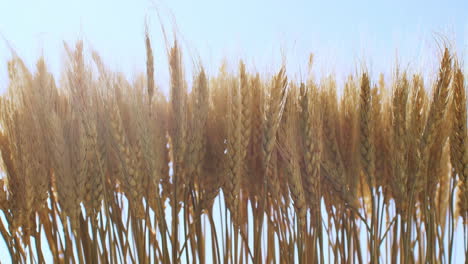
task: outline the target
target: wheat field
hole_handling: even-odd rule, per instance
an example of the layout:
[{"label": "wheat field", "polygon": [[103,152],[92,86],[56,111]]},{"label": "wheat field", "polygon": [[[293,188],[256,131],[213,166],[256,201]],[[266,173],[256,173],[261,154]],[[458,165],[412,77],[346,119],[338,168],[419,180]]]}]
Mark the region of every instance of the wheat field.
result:
[{"label": "wheat field", "polygon": [[[129,81],[120,73],[111,71],[96,52],[85,54],[82,41],[65,48],[67,59],[61,76],[52,76],[44,58],[39,58],[34,69],[29,69],[16,53],[8,63],[8,90],[0,99],[0,145],[3,176],[0,183],[0,231],[7,251],[1,254],[15,263],[354,263],[468,263],[468,162],[466,84],[461,63],[449,48],[441,48],[439,68],[431,83],[424,83],[424,76],[397,68],[393,75],[373,80],[367,70],[350,76],[340,88],[333,76],[317,81],[311,77],[303,81],[290,78],[284,65],[269,77],[249,70],[241,60],[235,73],[221,67],[217,75],[209,76],[201,65],[196,70],[190,87],[185,73],[182,53],[177,40],[169,47],[170,96],[164,96],[155,77],[155,65],[150,38],[147,34],[142,48],[146,47],[146,72]],[[313,56],[308,65],[313,72]],[[455,257],[455,247],[461,248]]]}]

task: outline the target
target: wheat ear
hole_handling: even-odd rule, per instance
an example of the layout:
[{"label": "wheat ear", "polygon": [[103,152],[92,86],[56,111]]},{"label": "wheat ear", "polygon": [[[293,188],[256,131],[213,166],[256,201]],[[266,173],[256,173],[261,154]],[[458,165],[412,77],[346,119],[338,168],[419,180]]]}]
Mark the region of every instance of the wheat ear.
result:
[{"label": "wheat ear", "polygon": [[359,124],[360,128],[360,145],[361,163],[361,167],[367,179],[367,183],[371,188],[375,187],[375,153],[374,142],[372,142],[373,136],[372,126],[371,121],[371,95],[370,84],[368,76],[365,72],[362,76],[361,83],[360,108],[359,110],[360,114],[360,120]]},{"label": "wheat ear", "polygon": [[450,138],[450,158],[456,175],[458,175],[460,183],[460,187],[458,199],[458,214],[463,217],[464,221],[468,223],[468,172],[467,129],[467,118],[466,93],[464,83],[464,76],[461,70],[457,65],[454,72],[453,89],[452,111],[453,113],[452,117],[453,123]]}]

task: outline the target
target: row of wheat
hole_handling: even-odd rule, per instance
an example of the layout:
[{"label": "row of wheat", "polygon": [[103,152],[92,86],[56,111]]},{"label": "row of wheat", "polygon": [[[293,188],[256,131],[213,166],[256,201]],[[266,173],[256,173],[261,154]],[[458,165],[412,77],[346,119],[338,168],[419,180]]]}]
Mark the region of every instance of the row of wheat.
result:
[{"label": "row of wheat", "polygon": [[[452,263],[467,260],[468,194],[467,107],[463,73],[454,56],[444,49],[437,78],[432,85],[425,85],[420,75],[396,70],[392,81],[385,83],[383,77],[374,84],[367,73],[349,77],[338,97],[335,80],[329,77],[318,83],[311,78],[305,83],[288,80],[284,66],[271,79],[248,71],[241,61],[237,73],[229,73],[223,67],[217,76],[208,77],[202,67],[197,69],[190,93],[184,74],[180,49],[175,41],[168,53],[170,69],[170,97],[168,101],[155,84],[153,58],[150,41],[146,35],[147,74],[140,76],[132,83],[107,68],[96,53],[86,62],[81,41],[72,49],[66,47],[68,59],[61,81],[57,82],[47,68],[43,59],[39,59],[36,70],[32,73],[16,54],[8,64],[9,84],[7,93],[1,97],[0,119],[1,123],[0,146],[4,174],[0,196],[0,231],[12,262],[119,263],[185,262],[190,263],[327,263],[380,263]],[[460,239],[455,230],[464,230],[464,238]]]}]

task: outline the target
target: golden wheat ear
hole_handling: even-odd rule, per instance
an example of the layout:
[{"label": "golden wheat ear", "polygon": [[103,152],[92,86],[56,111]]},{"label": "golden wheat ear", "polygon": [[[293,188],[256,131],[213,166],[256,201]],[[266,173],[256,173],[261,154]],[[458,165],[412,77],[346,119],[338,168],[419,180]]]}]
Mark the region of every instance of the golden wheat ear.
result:
[{"label": "golden wheat ear", "polygon": [[400,210],[406,210],[407,195],[406,188],[407,179],[406,156],[406,137],[407,131],[406,120],[407,118],[406,111],[408,100],[408,83],[406,77],[406,72],[401,76],[397,76],[397,81],[394,87],[391,104],[392,114],[391,121],[392,131],[391,129],[392,141],[392,163],[393,179],[390,183],[392,187],[392,192]]},{"label": "golden wheat ear", "polygon": [[467,135],[467,113],[466,92],[464,82],[464,75],[457,62],[455,64],[453,84],[453,96],[451,109],[452,111],[452,129],[450,135],[450,159],[455,173],[452,175],[458,175],[459,184],[457,208],[457,215],[463,218],[466,223],[468,220],[468,206],[466,206],[468,199],[468,172],[467,165],[468,167]]},{"label": "golden wheat ear", "polygon": [[240,141],[241,161],[241,185],[243,189],[248,185],[249,174],[248,167],[248,156],[251,144],[252,124],[252,88],[248,74],[244,63],[240,60],[239,67],[239,81],[241,101],[241,137]]},{"label": "golden wheat ear", "polygon": [[371,114],[372,103],[370,84],[369,78],[367,73],[363,73],[361,81],[361,87],[359,115],[360,139],[361,169],[363,170],[367,180],[367,183],[372,189],[375,185],[375,158],[373,136]]},{"label": "golden wheat ear", "polygon": [[318,209],[320,206],[321,193],[320,188],[320,169],[322,150],[322,112],[320,104],[320,98],[318,89],[315,84],[311,83],[307,87],[303,84],[301,84],[300,89],[301,95],[300,99],[301,105],[301,112],[300,119],[302,140],[305,144],[304,152],[305,174],[303,174],[303,178],[305,194],[308,205],[313,214],[317,215],[321,213]]},{"label": "golden wheat ear", "polygon": [[265,124],[263,134],[263,157],[264,167],[268,168],[269,159],[273,150],[276,139],[276,133],[280,123],[284,108],[287,96],[287,78],[284,66],[277,75],[275,75],[269,90],[268,93],[268,100],[265,100],[265,110],[264,114]]},{"label": "golden wheat ear", "polygon": [[[440,153],[443,146],[436,143],[441,141],[442,138],[441,133],[446,132],[446,127],[444,124],[449,97],[449,91],[452,74],[452,57],[449,51],[446,47],[441,61],[438,78],[435,84],[432,96],[432,100],[429,109],[428,118],[425,125],[422,136],[420,149],[421,153],[421,166],[420,173],[422,173],[422,177],[420,179],[423,184],[417,184],[416,191],[418,192],[424,189],[428,190],[434,188],[438,180],[428,170],[430,163],[431,154],[436,153]],[[433,152],[432,148],[435,144],[438,149]]]},{"label": "golden wheat ear", "polygon": [[154,60],[150,39],[149,34],[147,29],[146,28],[145,35],[146,59],[148,61],[146,62],[147,78],[147,85],[148,99],[150,106],[151,104],[154,93],[155,88],[154,85]]},{"label": "golden wheat ear", "polygon": [[[173,157],[174,179],[176,179],[175,183],[176,189],[184,186],[186,173],[185,168],[186,155],[188,143],[187,142],[187,98],[185,82],[184,82],[182,69],[181,54],[177,41],[176,40],[170,52],[169,59],[171,79],[170,100],[170,109],[169,113],[170,117],[169,122],[169,135],[171,138],[171,147]],[[179,190],[179,195],[182,193]]]},{"label": "golden wheat ear", "polygon": [[[302,230],[306,225],[306,220],[307,208],[306,199],[301,177],[300,158],[300,149],[298,145],[299,141],[298,104],[298,88],[291,85],[287,97],[282,118],[284,121],[279,129],[278,135],[279,139],[278,140],[283,142],[283,154],[283,158],[286,162],[286,170],[287,180],[294,207],[299,219],[300,227]],[[281,183],[277,183],[278,186],[281,186]]]}]

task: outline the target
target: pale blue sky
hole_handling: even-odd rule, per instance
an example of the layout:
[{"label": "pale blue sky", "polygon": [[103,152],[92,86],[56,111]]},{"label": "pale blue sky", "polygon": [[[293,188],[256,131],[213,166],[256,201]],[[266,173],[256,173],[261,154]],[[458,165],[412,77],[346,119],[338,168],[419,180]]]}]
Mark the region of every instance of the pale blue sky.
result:
[{"label": "pale blue sky", "polygon": [[[76,0],[67,1],[57,0],[0,0],[0,33],[31,67],[39,55],[43,53],[53,71],[58,73],[63,55],[63,40],[72,43],[79,38],[83,38],[87,46],[97,50],[112,68],[124,72],[129,76],[144,71],[145,59],[143,36],[145,17],[148,18],[156,60],[157,79],[164,87],[167,76],[167,61],[164,44],[155,7],[158,7],[170,37],[176,25],[179,38],[182,42],[188,73],[193,68],[192,59],[201,58],[202,64],[214,73],[224,57],[235,63],[241,58],[261,72],[272,72],[281,63],[283,55],[287,58],[288,72],[294,76],[303,76],[309,53],[315,53],[316,69],[319,74],[334,72],[340,77],[356,69],[356,66],[365,64],[373,73],[390,72],[398,56],[400,63],[415,70],[435,70],[437,59],[437,40],[441,34],[454,44],[457,52],[466,57],[468,41],[468,1],[275,1],[250,1],[246,0],[228,1],[203,0],[193,1],[174,0],[170,1]],[[11,56],[4,41],[0,41],[0,83],[4,87],[6,75],[6,60]]]}]

